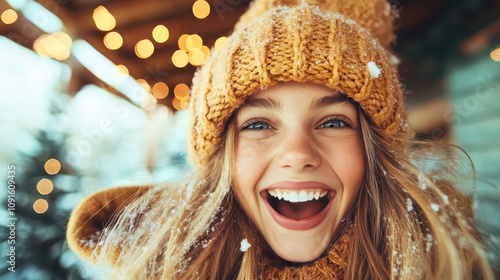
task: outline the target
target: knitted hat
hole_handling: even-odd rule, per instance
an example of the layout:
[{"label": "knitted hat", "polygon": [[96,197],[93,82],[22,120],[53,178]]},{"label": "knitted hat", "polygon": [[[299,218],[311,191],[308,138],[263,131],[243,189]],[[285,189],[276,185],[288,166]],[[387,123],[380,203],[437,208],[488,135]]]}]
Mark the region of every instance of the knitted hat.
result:
[{"label": "knitted hat", "polygon": [[384,0],[359,0],[355,1],[329,0],[256,0],[241,18],[234,31],[223,48],[213,51],[208,61],[195,74],[192,85],[190,106],[193,127],[191,134],[191,158],[197,166],[202,166],[213,153],[230,117],[237,108],[243,104],[246,98],[260,90],[273,86],[281,82],[307,82],[322,85],[345,94],[360,105],[365,114],[375,127],[381,129],[389,136],[406,136],[405,116],[402,91],[398,79],[396,66],[391,61],[392,56],[388,48],[394,37],[393,30],[391,6]]}]

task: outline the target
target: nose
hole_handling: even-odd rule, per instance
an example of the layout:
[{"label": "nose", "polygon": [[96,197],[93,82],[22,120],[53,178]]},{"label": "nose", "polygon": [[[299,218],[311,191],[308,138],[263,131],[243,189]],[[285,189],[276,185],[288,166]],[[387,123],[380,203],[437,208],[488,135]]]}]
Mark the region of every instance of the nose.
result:
[{"label": "nose", "polygon": [[295,171],[299,171],[309,169],[313,169],[320,166],[321,158],[313,139],[306,134],[308,133],[300,133],[290,134],[283,137],[276,159],[280,167],[292,169]]}]

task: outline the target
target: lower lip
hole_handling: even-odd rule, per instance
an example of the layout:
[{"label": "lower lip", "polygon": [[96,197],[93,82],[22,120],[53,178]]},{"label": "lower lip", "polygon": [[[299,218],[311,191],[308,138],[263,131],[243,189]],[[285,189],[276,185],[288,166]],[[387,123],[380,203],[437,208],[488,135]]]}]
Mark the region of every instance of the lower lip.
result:
[{"label": "lower lip", "polygon": [[269,203],[265,202],[266,206],[272,217],[276,222],[276,223],[285,228],[291,230],[298,230],[303,231],[312,229],[318,226],[325,218],[334,201],[335,195],[331,197],[329,202],[323,210],[315,215],[310,217],[298,220],[292,219],[278,213],[274,209]]}]

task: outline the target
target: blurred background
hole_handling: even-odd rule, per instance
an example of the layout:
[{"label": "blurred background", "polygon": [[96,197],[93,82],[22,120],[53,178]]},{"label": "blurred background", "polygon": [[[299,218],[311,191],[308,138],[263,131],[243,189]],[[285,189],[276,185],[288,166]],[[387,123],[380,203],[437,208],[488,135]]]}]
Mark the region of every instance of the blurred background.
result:
[{"label": "blurred background", "polygon": [[[218,48],[224,43],[234,24],[248,6],[249,0],[185,0],[181,1],[139,0],[0,0],[0,151],[1,217],[2,221],[0,279],[85,279],[85,268],[67,248],[64,238],[67,220],[71,209],[90,193],[110,186],[174,180],[183,176],[191,169],[186,160],[186,142],[189,122],[186,111],[192,77],[196,68],[204,63],[213,48]],[[491,0],[407,0],[390,2],[400,11],[397,20],[397,40],[393,47],[400,61],[399,67],[410,115],[410,125],[421,139],[454,143],[463,147],[474,161],[478,177],[475,199],[476,215],[491,251],[490,257],[497,265],[500,245],[500,38],[500,2]],[[16,273],[8,272],[12,231],[7,225],[16,217],[15,239]],[[15,208],[8,205],[8,195],[15,199]],[[11,190],[15,184],[15,198]]]}]

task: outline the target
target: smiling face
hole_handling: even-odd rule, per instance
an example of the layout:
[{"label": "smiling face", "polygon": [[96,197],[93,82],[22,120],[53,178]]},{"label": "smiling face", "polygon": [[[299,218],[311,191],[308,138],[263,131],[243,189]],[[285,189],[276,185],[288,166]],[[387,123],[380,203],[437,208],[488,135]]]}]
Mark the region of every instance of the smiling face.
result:
[{"label": "smiling face", "polygon": [[306,83],[288,82],[256,93],[247,99],[236,115],[235,123],[237,132],[234,165],[234,192],[240,204],[274,252],[283,259],[292,262],[306,262],[318,258],[328,247],[337,228],[355,199],[362,183],[365,165],[357,108],[354,104],[342,95],[322,86]]}]

